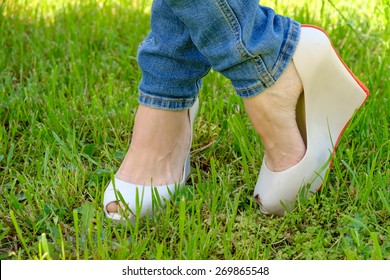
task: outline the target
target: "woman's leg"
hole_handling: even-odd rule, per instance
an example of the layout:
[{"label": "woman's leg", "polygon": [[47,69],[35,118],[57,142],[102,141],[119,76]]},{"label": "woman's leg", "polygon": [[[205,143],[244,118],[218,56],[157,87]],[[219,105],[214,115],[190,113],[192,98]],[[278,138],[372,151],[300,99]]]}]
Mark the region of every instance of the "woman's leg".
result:
[{"label": "woman's leg", "polygon": [[265,163],[270,170],[277,171],[282,171],[298,163],[304,156],[306,149],[301,133],[296,120],[296,110],[299,97],[303,90],[301,82],[296,70],[293,62],[287,66],[285,71],[275,84],[265,90],[260,94],[250,98],[245,98],[244,102],[249,118],[260,136],[265,148]]},{"label": "woman's leg", "polygon": [[[192,42],[186,27],[174,14],[162,0],[156,0],[153,4],[151,20],[152,31],[140,46],[138,53],[138,61],[143,75],[139,87],[139,99],[140,105],[136,114],[130,147],[115,177],[123,181],[140,186],[149,185],[157,186],[180,182],[186,157],[190,144],[190,137],[191,129],[188,116],[188,109],[194,104],[201,86],[201,78],[206,75],[210,68],[208,61],[197,49]],[[118,212],[118,203],[112,202],[107,205],[108,212]]]},{"label": "woman's leg", "polygon": [[299,39],[300,29],[300,24],[288,18],[276,14],[273,10],[266,7],[259,6],[258,0],[206,0],[202,1],[182,0],[166,0],[166,2],[187,27],[194,43],[202,54],[207,58],[214,69],[220,72],[231,80],[238,94],[242,97],[249,116],[255,128],[259,134],[265,146],[267,166],[272,170],[279,171],[289,168],[301,160],[305,152],[305,146],[296,122],[295,111],[297,102],[302,89],[302,84],[291,60]]},{"label": "woman's leg", "polygon": [[[369,91],[348,69],[335,52],[323,31],[312,27],[301,28],[300,24],[288,18],[275,14],[273,10],[258,5],[258,0],[166,0],[166,2],[187,27],[194,43],[199,50],[210,62],[213,68],[219,71],[231,80],[238,94],[242,97],[249,116],[264,143],[265,156],[255,189],[254,196],[262,211],[269,214],[283,215],[286,209],[292,209],[298,192],[313,193],[319,189],[329,165],[330,158],[346,125],[356,109],[362,105]],[[300,128],[298,127],[296,114],[298,101],[305,86],[305,95],[299,109]]]}]

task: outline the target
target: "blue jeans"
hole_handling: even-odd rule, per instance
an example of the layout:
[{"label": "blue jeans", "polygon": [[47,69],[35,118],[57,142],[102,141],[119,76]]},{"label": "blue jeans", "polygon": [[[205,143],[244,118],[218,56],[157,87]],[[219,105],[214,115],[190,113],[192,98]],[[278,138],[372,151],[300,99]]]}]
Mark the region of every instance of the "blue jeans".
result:
[{"label": "blue jeans", "polygon": [[152,31],[140,45],[138,52],[138,62],[142,72],[142,78],[139,87],[139,102],[145,106],[169,110],[181,110],[190,108],[196,99],[200,88],[202,79],[212,68],[230,79],[238,95],[244,98],[255,96],[273,84],[280,76],[292,59],[300,34],[300,24],[292,19],[278,15],[270,8],[260,6],[258,0],[155,0],[152,7],[151,24]]}]

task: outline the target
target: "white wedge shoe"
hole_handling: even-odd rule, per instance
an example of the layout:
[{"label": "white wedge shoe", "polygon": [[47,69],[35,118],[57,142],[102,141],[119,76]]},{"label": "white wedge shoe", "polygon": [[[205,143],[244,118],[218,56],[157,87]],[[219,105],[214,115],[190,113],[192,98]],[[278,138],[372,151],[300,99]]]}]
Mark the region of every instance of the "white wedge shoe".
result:
[{"label": "white wedge shoe", "polygon": [[284,171],[276,172],[269,170],[264,159],[259,175],[257,183],[255,187],[254,196],[263,213],[281,216],[293,208],[299,191],[303,191],[308,196],[321,188],[325,174],[331,163],[331,157],[347,124],[355,112],[365,101],[370,91],[352,73],[337,54],[325,32],[316,26],[302,25],[300,40],[293,58],[294,63],[302,82],[304,90],[304,104],[302,108],[305,119],[306,135],[306,154],[298,164]]},{"label": "white wedge shoe", "polygon": [[[165,207],[165,200],[170,200],[171,196],[179,189],[185,186],[185,183],[190,174],[190,151],[192,140],[192,133],[193,125],[199,106],[198,98],[193,106],[189,110],[189,117],[191,128],[190,147],[188,151],[182,174],[182,180],[176,183],[160,186],[140,186],[126,182],[114,177],[114,181],[109,183],[104,194],[103,208],[107,217],[115,221],[119,221],[124,222],[128,219],[131,223],[135,223],[137,214],[140,218],[146,216],[151,216],[161,209]],[[112,213],[107,211],[107,204],[114,202],[121,202],[126,201],[127,206],[124,207],[127,209],[120,209],[120,213]]]}]

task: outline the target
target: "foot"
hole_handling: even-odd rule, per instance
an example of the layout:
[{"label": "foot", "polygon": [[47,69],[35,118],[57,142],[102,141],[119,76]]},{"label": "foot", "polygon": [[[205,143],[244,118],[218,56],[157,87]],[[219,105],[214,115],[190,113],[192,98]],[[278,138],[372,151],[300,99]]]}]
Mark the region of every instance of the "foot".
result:
[{"label": "foot", "polygon": [[296,121],[296,110],[298,99],[303,91],[303,87],[301,81],[292,61],[286,69],[276,83],[257,96],[243,100],[249,117],[252,123],[260,136],[265,148],[265,161],[268,168],[273,171],[282,171],[297,164],[304,156],[306,148]]},{"label": "foot", "polygon": [[[148,185],[158,186],[170,184],[181,181],[183,169],[190,143],[190,125],[187,110],[179,111],[171,111],[154,109],[140,105],[137,112],[134,125],[132,139],[129,150],[118,171],[114,177],[124,181],[141,186]],[[118,212],[119,204],[115,201],[107,205],[107,212]]]}]

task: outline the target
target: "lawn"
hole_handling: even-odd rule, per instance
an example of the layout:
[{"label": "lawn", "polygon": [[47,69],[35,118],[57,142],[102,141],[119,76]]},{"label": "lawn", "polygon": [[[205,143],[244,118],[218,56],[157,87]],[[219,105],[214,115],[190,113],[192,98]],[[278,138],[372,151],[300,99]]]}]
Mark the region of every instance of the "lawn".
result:
[{"label": "lawn", "polygon": [[310,199],[301,199],[294,210],[281,218],[262,215],[252,196],[263,154],[263,147],[229,81],[214,71],[205,78],[200,97],[200,111],[196,120],[192,152],[192,174],[185,189],[174,197],[164,213],[153,218],[137,220],[136,225],[116,225],[104,217],[102,209],[102,196],[107,183],[119,166],[129,145],[132,125],[137,105],[137,86],[141,76],[136,59],[137,46],[150,30],[150,0],[77,1],[34,1],[0,0],[0,259],[302,259],[390,259],[390,145],[389,20],[390,8],[388,0],[339,0],[261,1],[266,5],[303,23],[319,25],[327,31],[344,60],[371,91],[369,99],[353,119],[342,138],[333,160],[333,165],[320,192]]}]

